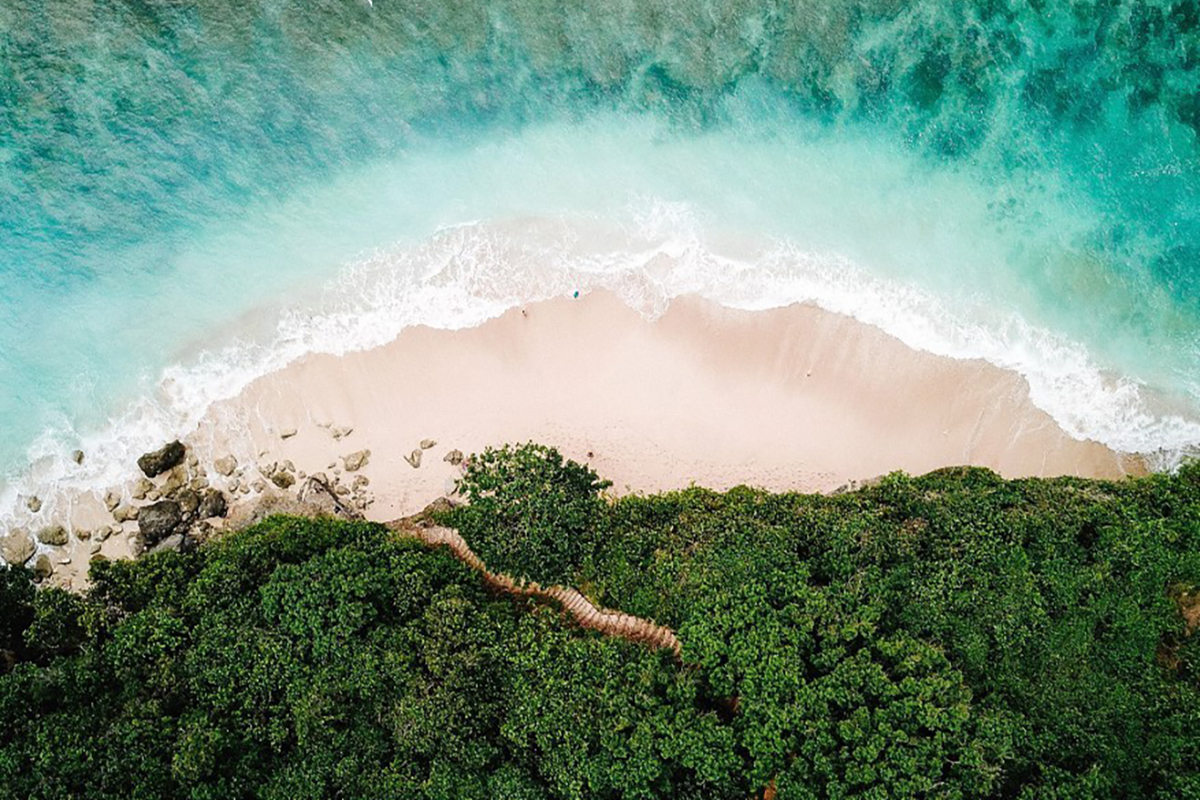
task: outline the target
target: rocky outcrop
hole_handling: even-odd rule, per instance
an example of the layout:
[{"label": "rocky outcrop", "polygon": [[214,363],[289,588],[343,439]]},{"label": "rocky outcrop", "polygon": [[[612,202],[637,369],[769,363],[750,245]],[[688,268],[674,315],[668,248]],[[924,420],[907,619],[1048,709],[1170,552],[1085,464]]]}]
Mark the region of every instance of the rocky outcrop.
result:
[{"label": "rocky outcrop", "polygon": [[147,477],[153,478],[175,467],[184,461],[186,454],[186,450],[183,444],[176,440],[155,451],[143,455],[137,461],[138,466]]},{"label": "rocky outcrop", "polygon": [[26,531],[22,529],[14,529],[0,543],[0,554],[6,563],[13,565],[22,565],[33,556],[36,546],[32,536]]},{"label": "rocky outcrop", "polygon": [[138,510],[137,517],[140,532],[147,545],[153,545],[171,535],[184,522],[184,513],[179,503],[173,500],[163,500],[144,507]]}]

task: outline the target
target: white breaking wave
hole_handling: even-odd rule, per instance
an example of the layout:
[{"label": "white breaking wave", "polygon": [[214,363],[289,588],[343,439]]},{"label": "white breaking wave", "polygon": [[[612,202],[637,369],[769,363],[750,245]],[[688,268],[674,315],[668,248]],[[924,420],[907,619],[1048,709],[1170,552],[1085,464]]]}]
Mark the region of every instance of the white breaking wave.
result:
[{"label": "white breaking wave", "polygon": [[[341,354],[387,344],[406,328],[421,325],[445,329],[470,328],[524,303],[606,289],[650,318],[662,313],[674,298],[693,294],[732,308],[760,310],[807,302],[881,328],[914,348],[953,358],[978,358],[1019,373],[1029,382],[1031,399],[1075,438],[1096,440],[1118,451],[1152,454],[1157,468],[1169,468],[1200,442],[1200,421],[1156,410],[1147,388],[1132,380],[1104,373],[1083,346],[985,306],[951,308],[927,291],[873,276],[865,267],[838,253],[810,251],[786,240],[749,239],[711,232],[688,205],[647,198],[631,204],[617,217],[524,218],[463,224],[441,230],[425,241],[374,253],[343,269],[315,307],[284,309],[266,341],[237,341],[171,367],[145,385],[142,397],[102,431],[76,432],[68,423],[44,433],[29,450],[31,469],[0,491],[0,523],[15,525],[29,522],[20,497],[37,492],[45,502],[44,520],[71,491],[99,491],[127,480],[136,456],[193,430],[212,404],[235,396],[254,380],[311,353]],[[69,460],[69,452],[81,442],[87,457],[81,468]]]}]

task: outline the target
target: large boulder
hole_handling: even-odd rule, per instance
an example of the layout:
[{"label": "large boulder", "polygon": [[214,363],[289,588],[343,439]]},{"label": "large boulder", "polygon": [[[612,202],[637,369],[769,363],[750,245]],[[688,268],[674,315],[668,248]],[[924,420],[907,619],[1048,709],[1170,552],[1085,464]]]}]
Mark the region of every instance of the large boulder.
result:
[{"label": "large boulder", "polygon": [[62,546],[68,543],[68,534],[65,528],[61,525],[51,525],[44,528],[38,532],[37,537],[41,543],[52,546]]},{"label": "large boulder", "polygon": [[144,454],[137,461],[139,467],[147,477],[152,478],[169,470],[183,462],[186,454],[185,446],[180,441],[173,441],[158,450]]},{"label": "large boulder", "polygon": [[16,529],[11,531],[0,543],[0,554],[6,563],[13,565],[23,565],[34,553],[36,548],[33,538],[26,530]]},{"label": "large boulder", "polygon": [[172,500],[164,500],[138,509],[137,520],[141,535],[147,545],[153,545],[174,533],[176,528],[184,521],[184,513],[179,503]]}]

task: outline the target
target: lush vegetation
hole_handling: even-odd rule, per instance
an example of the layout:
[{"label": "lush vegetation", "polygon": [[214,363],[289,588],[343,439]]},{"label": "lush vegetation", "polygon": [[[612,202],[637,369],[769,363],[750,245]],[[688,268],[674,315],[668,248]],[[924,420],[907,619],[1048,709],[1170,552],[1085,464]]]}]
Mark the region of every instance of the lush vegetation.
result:
[{"label": "lush vegetation", "polygon": [[746,798],[773,792],[778,797],[1200,798],[1200,641],[1186,626],[1200,577],[1200,469],[1124,483],[1059,480],[1003,481],[985,470],[945,470],[918,479],[895,474],[871,489],[835,497],[701,490],[607,502],[597,475],[543,448],[493,450],[475,460],[464,482],[474,505],[445,515],[489,562],[542,581],[573,582],[598,602],[672,626],[683,641],[682,658],[571,628],[557,609],[486,591],[476,575],[453,559],[366,523],[276,518],[185,555],[167,552],[135,563],[99,563],[88,597],[31,589],[25,572],[0,573],[0,644],[9,666],[0,679],[0,795],[18,797]]}]

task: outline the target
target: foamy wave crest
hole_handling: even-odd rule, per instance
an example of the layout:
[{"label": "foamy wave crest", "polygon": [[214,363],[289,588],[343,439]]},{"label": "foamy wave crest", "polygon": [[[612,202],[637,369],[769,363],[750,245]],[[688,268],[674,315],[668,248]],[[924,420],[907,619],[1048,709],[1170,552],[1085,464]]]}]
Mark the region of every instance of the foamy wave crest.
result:
[{"label": "foamy wave crest", "polygon": [[[925,291],[877,277],[841,254],[806,250],[786,241],[742,237],[717,231],[686,204],[645,197],[627,206],[618,217],[522,218],[464,224],[443,229],[425,241],[398,245],[369,255],[343,269],[314,307],[282,309],[262,341],[245,339],[210,349],[144,383],[142,397],[102,431],[75,432],[68,422],[44,434],[30,449],[31,468],[0,492],[0,521],[13,526],[31,521],[20,499],[37,491],[51,515],[60,515],[73,493],[102,490],[129,480],[135,457],[169,439],[188,434],[215,403],[235,396],[254,380],[311,353],[342,354],[386,344],[406,328],[419,325],[448,329],[472,327],[523,303],[605,289],[648,316],[658,316],[674,298],[694,294],[727,306],[751,311],[808,302],[879,327],[913,347],[952,358],[981,358],[1026,377],[1033,401],[1076,438],[1096,440],[1119,451],[1158,454],[1157,466],[1166,468],[1200,442],[1200,421],[1158,409],[1145,386],[1099,369],[1084,347],[995,311],[986,304],[952,308]],[[88,456],[81,467],[70,461],[69,451],[80,442]]]}]

